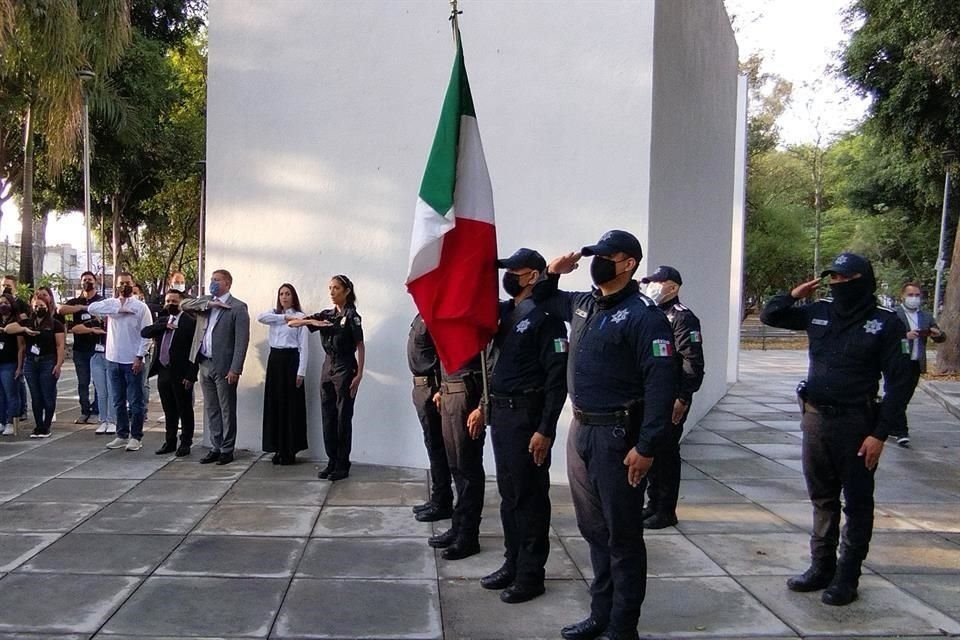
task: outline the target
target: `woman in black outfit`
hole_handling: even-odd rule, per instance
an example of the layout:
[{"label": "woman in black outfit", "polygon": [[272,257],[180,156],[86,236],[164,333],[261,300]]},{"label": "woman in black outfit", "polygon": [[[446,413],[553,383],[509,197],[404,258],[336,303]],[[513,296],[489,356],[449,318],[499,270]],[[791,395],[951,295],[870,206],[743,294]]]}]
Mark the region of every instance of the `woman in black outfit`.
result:
[{"label": "woman in black outfit", "polygon": [[[23,336],[19,336],[0,332],[0,426],[3,436],[14,435],[13,421],[20,415],[20,404],[18,384],[17,380],[21,377],[25,353],[25,342]],[[12,295],[3,293],[0,297],[0,327],[17,322],[16,301]]]},{"label": "woman in black outfit", "polygon": [[258,315],[257,320],[269,326],[268,338],[270,349],[266,373],[264,398],[262,450],[275,453],[272,459],[273,464],[290,465],[295,463],[297,452],[308,448],[307,435],[305,394],[303,384],[308,362],[308,328],[288,326],[287,320],[304,318],[298,295],[293,285],[285,283],[279,287],[275,308]]},{"label": "woman in black outfit", "polygon": [[334,307],[305,318],[288,320],[288,325],[292,327],[306,326],[311,331],[321,331],[322,345],[326,355],[321,376],[321,403],[324,444],[328,460],[327,466],[317,476],[334,481],[346,478],[349,474],[352,439],[352,420],[356,395],[363,373],[365,356],[361,318],[356,309],[356,297],[353,284],[346,275],[335,275],[327,286]]}]

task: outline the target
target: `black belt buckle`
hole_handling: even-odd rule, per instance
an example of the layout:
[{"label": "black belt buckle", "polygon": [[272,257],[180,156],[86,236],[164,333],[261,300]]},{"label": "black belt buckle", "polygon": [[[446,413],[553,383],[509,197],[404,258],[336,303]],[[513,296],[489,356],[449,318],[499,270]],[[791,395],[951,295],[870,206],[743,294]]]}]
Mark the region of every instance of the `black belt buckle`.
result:
[{"label": "black belt buckle", "polygon": [[626,431],[624,427],[619,425],[613,428],[612,433],[615,437],[620,438],[625,437]]}]

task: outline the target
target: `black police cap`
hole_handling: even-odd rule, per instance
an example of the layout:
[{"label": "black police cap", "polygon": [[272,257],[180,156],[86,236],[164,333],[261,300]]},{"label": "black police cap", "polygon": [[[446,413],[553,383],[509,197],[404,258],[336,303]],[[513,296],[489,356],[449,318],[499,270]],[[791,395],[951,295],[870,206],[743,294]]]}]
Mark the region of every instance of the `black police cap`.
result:
[{"label": "black police cap", "polygon": [[521,248],[508,258],[496,260],[496,267],[503,269],[515,269],[528,268],[543,273],[546,269],[546,262],[542,255],[536,251],[528,248]]},{"label": "black police cap", "polygon": [[672,266],[664,265],[660,265],[654,273],[647,276],[641,279],[641,283],[674,281],[678,286],[683,284],[682,278],[680,272]]},{"label": "black police cap", "polygon": [[620,252],[624,253],[638,261],[642,260],[642,249],[639,240],[632,234],[628,232],[620,230],[606,231],[596,244],[583,247],[580,253],[585,256],[590,256],[594,255],[607,256]]},{"label": "black police cap", "polygon": [[859,255],[852,253],[842,253],[836,257],[831,265],[821,273],[821,277],[825,277],[832,274],[837,274],[845,276],[852,276],[858,274],[864,276],[873,275],[872,265],[869,260]]}]

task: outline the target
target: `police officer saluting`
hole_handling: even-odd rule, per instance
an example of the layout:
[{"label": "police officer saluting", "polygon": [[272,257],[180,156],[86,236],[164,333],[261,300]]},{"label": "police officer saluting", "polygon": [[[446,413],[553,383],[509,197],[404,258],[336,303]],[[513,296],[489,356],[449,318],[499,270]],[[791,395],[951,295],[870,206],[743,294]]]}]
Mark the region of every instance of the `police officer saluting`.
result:
[{"label": "police officer saluting", "polygon": [[[874,474],[888,434],[897,428],[910,396],[910,354],[903,337],[907,331],[893,310],[878,306],[875,296],[876,284],[871,263],[859,255],[843,252],[820,277],[828,277],[833,298],[809,304],[795,305],[815,291],[821,279],[812,280],[772,299],[762,311],[761,321],[771,326],[806,331],[809,338],[809,365],[807,381],[798,388],[802,406],[802,466],[813,511],[810,568],[802,575],[787,580],[789,590],[804,592],[824,589],[822,603],[841,606],[856,600],[861,565],[867,554],[872,533],[874,505]],[[840,539],[841,491],[844,495],[846,523]],[[882,373],[884,381],[884,399],[878,406],[875,401]]]},{"label": "police officer saluting", "polygon": [[700,321],[694,313],[680,302],[679,291],[682,284],[681,274],[673,266],[659,266],[656,272],[640,280],[646,285],[646,295],[652,299],[667,316],[673,330],[676,350],[682,364],[676,398],[674,402],[670,423],[662,446],[648,475],[647,491],[649,499],[646,507],[641,513],[644,529],[660,529],[676,525],[678,521],[676,513],[681,475],[680,443],[693,395],[701,386],[704,375],[704,361]]},{"label": "police officer saluting", "polygon": [[417,521],[431,522],[451,517],[453,498],[451,487],[451,475],[443,439],[441,417],[433,398],[440,389],[440,364],[435,345],[421,316],[417,314],[413,320],[408,337],[407,350],[408,365],[413,377],[412,399],[421,424],[430,467],[431,495],[428,501],[413,508]]},{"label": "police officer saluting", "polygon": [[[535,283],[546,270],[546,262],[538,252],[523,247],[509,258],[498,261],[497,267],[507,269],[503,277],[503,288],[513,299],[501,302],[499,330],[494,340],[489,421],[496,463],[497,484],[501,498],[501,515],[505,548],[505,562],[501,568],[480,580],[486,589],[503,589],[499,598],[506,603],[526,602],[544,593],[545,566],[549,551],[549,528],[551,509],[549,494],[550,449],[556,432],[556,425],[566,397],[567,334],[564,322],[537,307],[530,296]],[[483,419],[482,413],[470,419]]]},{"label": "police officer saluting", "polygon": [[[617,230],[605,233],[598,243],[551,261],[546,280],[538,284],[533,295],[544,310],[571,323],[571,338],[567,372],[568,389],[575,408],[567,443],[568,474],[579,529],[589,544],[594,575],[590,617],[563,628],[560,634],[568,640],[617,640],[638,638],[637,627],[646,587],[646,553],[639,514],[643,506],[644,480],[663,438],[675,401],[676,371],[672,330],[663,312],[648,298],[639,293],[639,285],[633,278],[642,257],[641,244],[631,233]],[[590,269],[591,277],[598,288],[591,292],[557,292],[558,275],[574,271],[581,256],[594,256]]]}]

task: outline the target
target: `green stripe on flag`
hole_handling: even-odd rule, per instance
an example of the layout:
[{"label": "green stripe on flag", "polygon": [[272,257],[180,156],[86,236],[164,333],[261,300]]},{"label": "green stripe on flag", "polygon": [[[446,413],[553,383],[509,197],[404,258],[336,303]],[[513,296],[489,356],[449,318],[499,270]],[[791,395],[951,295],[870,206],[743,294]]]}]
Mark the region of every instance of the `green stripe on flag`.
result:
[{"label": "green stripe on flag", "polygon": [[475,111],[464,62],[462,46],[457,32],[458,48],[450,80],[443,104],[435,136],[419,193],[421,199],[443,217],[453,208],[456,179],[457,152],[460,134],[460,120],[462,116],[476,117]]},{"label": "green stripe on flag", "polygon": [[909,342],[907,339],[901,339],[901,352],[904,354],[910,354],[911,352]]}]

